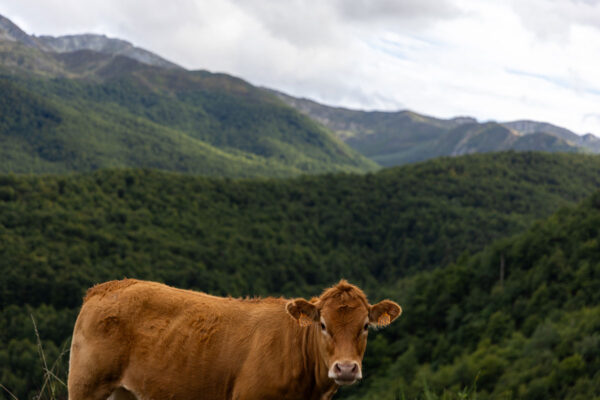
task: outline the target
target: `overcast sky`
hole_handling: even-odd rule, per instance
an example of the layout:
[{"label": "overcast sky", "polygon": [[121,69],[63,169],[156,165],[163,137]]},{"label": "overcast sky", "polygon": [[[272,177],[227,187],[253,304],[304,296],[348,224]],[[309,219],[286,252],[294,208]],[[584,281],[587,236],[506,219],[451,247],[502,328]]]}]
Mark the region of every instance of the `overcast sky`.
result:
[{"label": "overcast sky", "polygon": [[311,98],[326,104],[365,109],[391,110],[408,109],[439,117],[467,115],[483,120],[532,119],[546,121],[569,128],[580,134],[590,132],[600,135],[600,0],[224,0],[100,0],[0,0],[0,13],[11,19],[28,33],[57,35],[92,32],[125,39],[190,69],[205,69],[233,74],[256,84],[278,89],[293,95]]}]

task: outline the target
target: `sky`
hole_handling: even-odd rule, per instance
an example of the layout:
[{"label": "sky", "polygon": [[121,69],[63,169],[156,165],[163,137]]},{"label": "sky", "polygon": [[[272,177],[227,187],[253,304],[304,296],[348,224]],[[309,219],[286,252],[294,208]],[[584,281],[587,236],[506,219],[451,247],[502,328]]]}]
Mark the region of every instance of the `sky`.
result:
[{"label": "sky", "polygon": [[309,98],[325,104],[359,109],[393,111],[407,109],[436,117],[473,116],[481,121],[529,119],[549,122],[583,134],[589,132],[600,135],[600,0],[175,0],[168,2],[161,0],[0,0],[0,12],[30,34],[51,35],[98,33],[127,40],[189,69],[203,69],[235,75],[256,85],[270,87],[295,96]]}]

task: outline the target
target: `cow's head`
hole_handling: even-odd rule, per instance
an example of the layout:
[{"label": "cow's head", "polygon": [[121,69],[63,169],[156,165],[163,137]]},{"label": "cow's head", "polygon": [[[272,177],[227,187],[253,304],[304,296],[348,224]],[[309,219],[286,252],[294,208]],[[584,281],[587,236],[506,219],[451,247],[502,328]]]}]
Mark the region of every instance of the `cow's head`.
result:
[{"label": "cow's head", "polygon": [[343,280],[336,285],[324,291],[320,298],[313,298],[310,302],[304,299],[295,299],[288,302],[286,306],[287,311],[302,326],[311,327],[317,331],[318,352],[323,362],[327,365],[329,378],[333,379],[339,385],[351,384],[362,378],[362,361],[366,347],[369,326],[386,326],[398,317],[402,311],[401,307],[393,301],[384,300],[374,305],[370,305],[364,293],[357,287]]}]

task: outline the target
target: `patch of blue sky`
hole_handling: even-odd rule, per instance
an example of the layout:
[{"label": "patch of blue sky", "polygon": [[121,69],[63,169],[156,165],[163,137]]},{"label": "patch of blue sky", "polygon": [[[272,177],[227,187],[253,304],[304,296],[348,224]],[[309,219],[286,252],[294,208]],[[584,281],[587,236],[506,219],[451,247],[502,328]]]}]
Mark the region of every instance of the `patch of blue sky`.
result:
[{"label": "patch of blue sky", "polygon": [[401,35],[397,34],[393,34],[389,35],[385,35],[379,39],[388,45],[401,48],[407,48],[411,49],[416,50],[424,49],[434,47],[440,47],[445,45],[444,43],[434,39],[429,38],[422,36],[409,35],[405,34]]},{"label": "patch of blue sky", "polygon": [[505,71],[510,74],[538,79],[539,79],[552,84],[558,87],[582,92],[596,96],[600,96],[600,89],[592,88],[583,88],[578,85],[576,86],[568,79],[526,71],[509,68],[506,68]]},{"label": "patch of blue sky", "polygon": [[446,47],[450,45],[446,42],[439,39],[434,39],[430,37],[413,35],[405,35],[406,37],[410,39],[416,43],[420,43],[422,45],[426,45],[429,47]]},{"label": "patch of blue sky", "polygon": [[393,35],[385,35],[384,37],[380,37],[375,40],[369,41],[366,43],[370,48],[401,60],[408,60],[416,58],[410,56],[410,55],[434,46],[440,46],[441,43],[425,38],[417,37],[410,35],[403,36]]},{"label": "patch of blue sky", "polygon": [[396,47],[390,46],[383,43],[368,42],[367,44],[369,48],[401,60],[410,60],[406,53],[406,50],[402,50]]}]

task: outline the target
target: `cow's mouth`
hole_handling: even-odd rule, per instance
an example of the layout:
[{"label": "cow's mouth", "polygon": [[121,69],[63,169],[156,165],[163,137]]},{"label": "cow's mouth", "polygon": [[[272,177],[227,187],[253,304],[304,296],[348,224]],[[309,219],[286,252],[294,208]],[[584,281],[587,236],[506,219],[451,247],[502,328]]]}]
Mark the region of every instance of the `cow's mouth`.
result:
[{"label": "cow's mouth", "polygon": [[336,384],[341,386],[346,385],[350,385],[356,382],[359,379],[347,379],[349,380],[343,379],[334,379],[334,380]]}]

